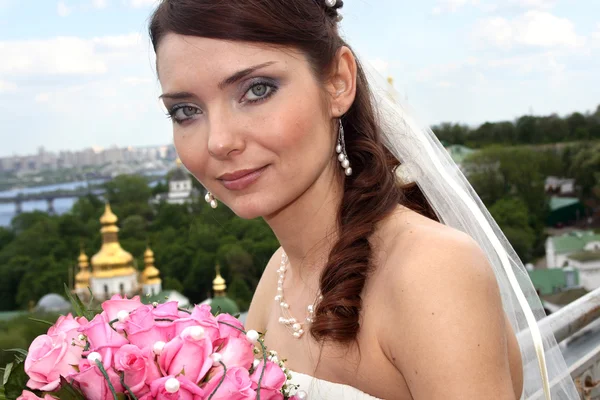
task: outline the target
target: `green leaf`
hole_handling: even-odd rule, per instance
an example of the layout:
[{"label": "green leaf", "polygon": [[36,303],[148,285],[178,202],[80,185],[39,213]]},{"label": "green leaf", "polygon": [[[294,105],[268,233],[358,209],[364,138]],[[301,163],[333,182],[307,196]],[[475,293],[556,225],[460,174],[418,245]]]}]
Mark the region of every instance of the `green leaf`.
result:
[{"label": "green leaf", "polygon": [[7,382],[11,372],[13,365],[12,361],[11,363],[6,364],[4,371],[2,384],[3,386],[6,385]]},{"label": "green leaf", "polygon": [[61,377],[60,388],[58,391],[50,393],[62,400],[85,400],[85,396],[77,389],[70,384],[64,377]]},{"label": "green leaf", "polygon": [[25,357],[27,357],[28,353],[26,350],[17,348],[12,348],[14,349],[2,349],[5,351],[9,352],[13,352],[18,353],[24,356]]},{"label": "green leaf", "polygon": [[28,378],[24,370],[24,365],[21,361],[20,363],[12,363],[12,367],[4,385],[6,400],[16,400],[22,393],[23,389],[25,389]]},{"label": "green leaf", "polygon": [[33,321],[42,323],[46,324],[50,326],[51,326],[55,325],[51,322],[44,320],[34,318],[30,317],[28,319]]},{"label": "green leaf", "polygon": [[65,293],[71,304],[76,315],[80,317],[82,316],[86,316],[86,310],[85,306],[77,294],[73,295],[68,287],[65,282],[64,286],[65,292]]}]

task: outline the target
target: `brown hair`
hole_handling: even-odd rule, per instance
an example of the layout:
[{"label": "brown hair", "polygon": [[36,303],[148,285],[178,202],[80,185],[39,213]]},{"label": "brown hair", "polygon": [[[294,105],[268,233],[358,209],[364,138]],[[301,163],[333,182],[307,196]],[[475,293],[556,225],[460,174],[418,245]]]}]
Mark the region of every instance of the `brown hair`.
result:
[{"label": "brown hair", "polygon": [[[310,332],[317,341],[331,340],[342,343],[355,341],[360,327],[361,293],[373,267],[371,260],[372,251],[369,239],[378,224],[400,203],[430,217],[436,218],[416,186],[404,189],[398,186],[392,169],[399,163],[383,145],[375,116],[371,95],[363,69],[357,59],[357,75],[356,96],[354,102],[343,118],[346,148],[352,164],[353,175],[345,178],[343,198],[338,216],[339,237],[332,249],[320,279],[320,287],[323,299],[318,303]],[[326,78],[339,48],[347,45],[337,32],[337,10],[343,3],[339,0],[334,8],[325,7],[324,0],[163,0],[152,16],[149,29],[155,52],[166,32],[225,40],[264,43],[280,46],[289,46],[301,51],[307,56],[316,77],[323,82]]]}]

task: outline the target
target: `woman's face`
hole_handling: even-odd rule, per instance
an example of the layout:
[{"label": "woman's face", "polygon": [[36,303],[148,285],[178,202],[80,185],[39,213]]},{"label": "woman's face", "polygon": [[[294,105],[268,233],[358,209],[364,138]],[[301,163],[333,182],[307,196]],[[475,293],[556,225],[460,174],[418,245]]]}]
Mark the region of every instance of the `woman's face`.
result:
[{"label": "woman's face", "polygon": [[336,136],[333,130],[332,117],[319,82],[314,76],[304,55],[290,49],[279,49],[269,46],[180,35],[169,33],[163,38],[157,51],[158,73],[163,92],[162,99],[173,121],[174,144],[183,164],[215,197],[229,206],[235,213],[244,218],[273,215],[293,202],[318,181],[326,181],[325,175],[332,176],[336,163],[334,148]]}]

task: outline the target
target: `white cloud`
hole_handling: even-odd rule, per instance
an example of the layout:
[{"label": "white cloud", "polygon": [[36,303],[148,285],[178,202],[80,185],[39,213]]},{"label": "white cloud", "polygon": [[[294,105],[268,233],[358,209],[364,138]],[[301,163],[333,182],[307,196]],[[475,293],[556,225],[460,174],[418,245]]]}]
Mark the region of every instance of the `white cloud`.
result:
[{"label": "white cloud", "polygon": [[135,8],[137,8],[147,6],[152,6],[156,5],[159,1],[160,0],[129,0],[130,5]]},{"label": "white cloud", "polygon": [[11,92],[16,90],[17,89],[17,85],[11,82],[0,80],[0,93],[7,92]]},{"label": "white cloud", "polygon": [[474,5],[480,4],[478,0],[438,0],[432,12],[436,15],[446,13],[452,13],[457,11],[461,8],[469,4]]},{"label": "white cloud", "polygon": [[71,7],[70,9],[62,0],[58,2],[57,7],[57,12],[59,16],[64,17],[68,16],[72,11]]},{"label": "white cloud", "polygon": [[134,86],[139,85],[148,84],[152,83],[152,79],[147,77],[137,77],[133,76],[135,77],[129,77],[123,78],[122,82],[126,84]]},{"label": "white cloud", "polygon": [[476,26],[473,33],[474,38],[482,44],[508,49],[517,46],[528,46],[549,48],[554,47],[581,47],[585,42],[585,38],[575,32],[573,23],[569,19],[557,17],[548,12],[532,10],[527,12],[512,20],[501,17],[492,17],[481,20]]},{"label": "white cloud", "polygon": [[107,0],[92,0],[92,5],[93,7],[98,9],[102,9],[107,7]]},{"label": "white cloud", "polygon": [[4,61],[0,64],[0,74],[11,75],[43,76],[50,75],[95,75],[107,73],[110,64],[122,65],[131,62],[147,53],[139,34],[126,35],[98,37],[91,39],[84,39],[76,37],[59,37],[43,40],[22,40],[0,41],[0,52]]},{"label": "white cloud", "polygon": [[50,98],[50,94],[48,93],[40,93],[36,95],[34,100],[35,100],[36,103],[41,103],[48,102]]}]

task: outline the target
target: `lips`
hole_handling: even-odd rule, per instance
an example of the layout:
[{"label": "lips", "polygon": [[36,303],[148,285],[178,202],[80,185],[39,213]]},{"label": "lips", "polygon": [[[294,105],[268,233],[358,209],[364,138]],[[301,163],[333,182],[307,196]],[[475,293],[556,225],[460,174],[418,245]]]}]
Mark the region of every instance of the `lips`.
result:
[{"label": "lips", "polygon": [[267,167],[265,166],[257,169],[247,169],[235,171],[231,173],[227,173],[222,175],[217,178],[222,184],[226,188],[230,190],[242,190],[246,188],[256,181],[262,174]]}]

